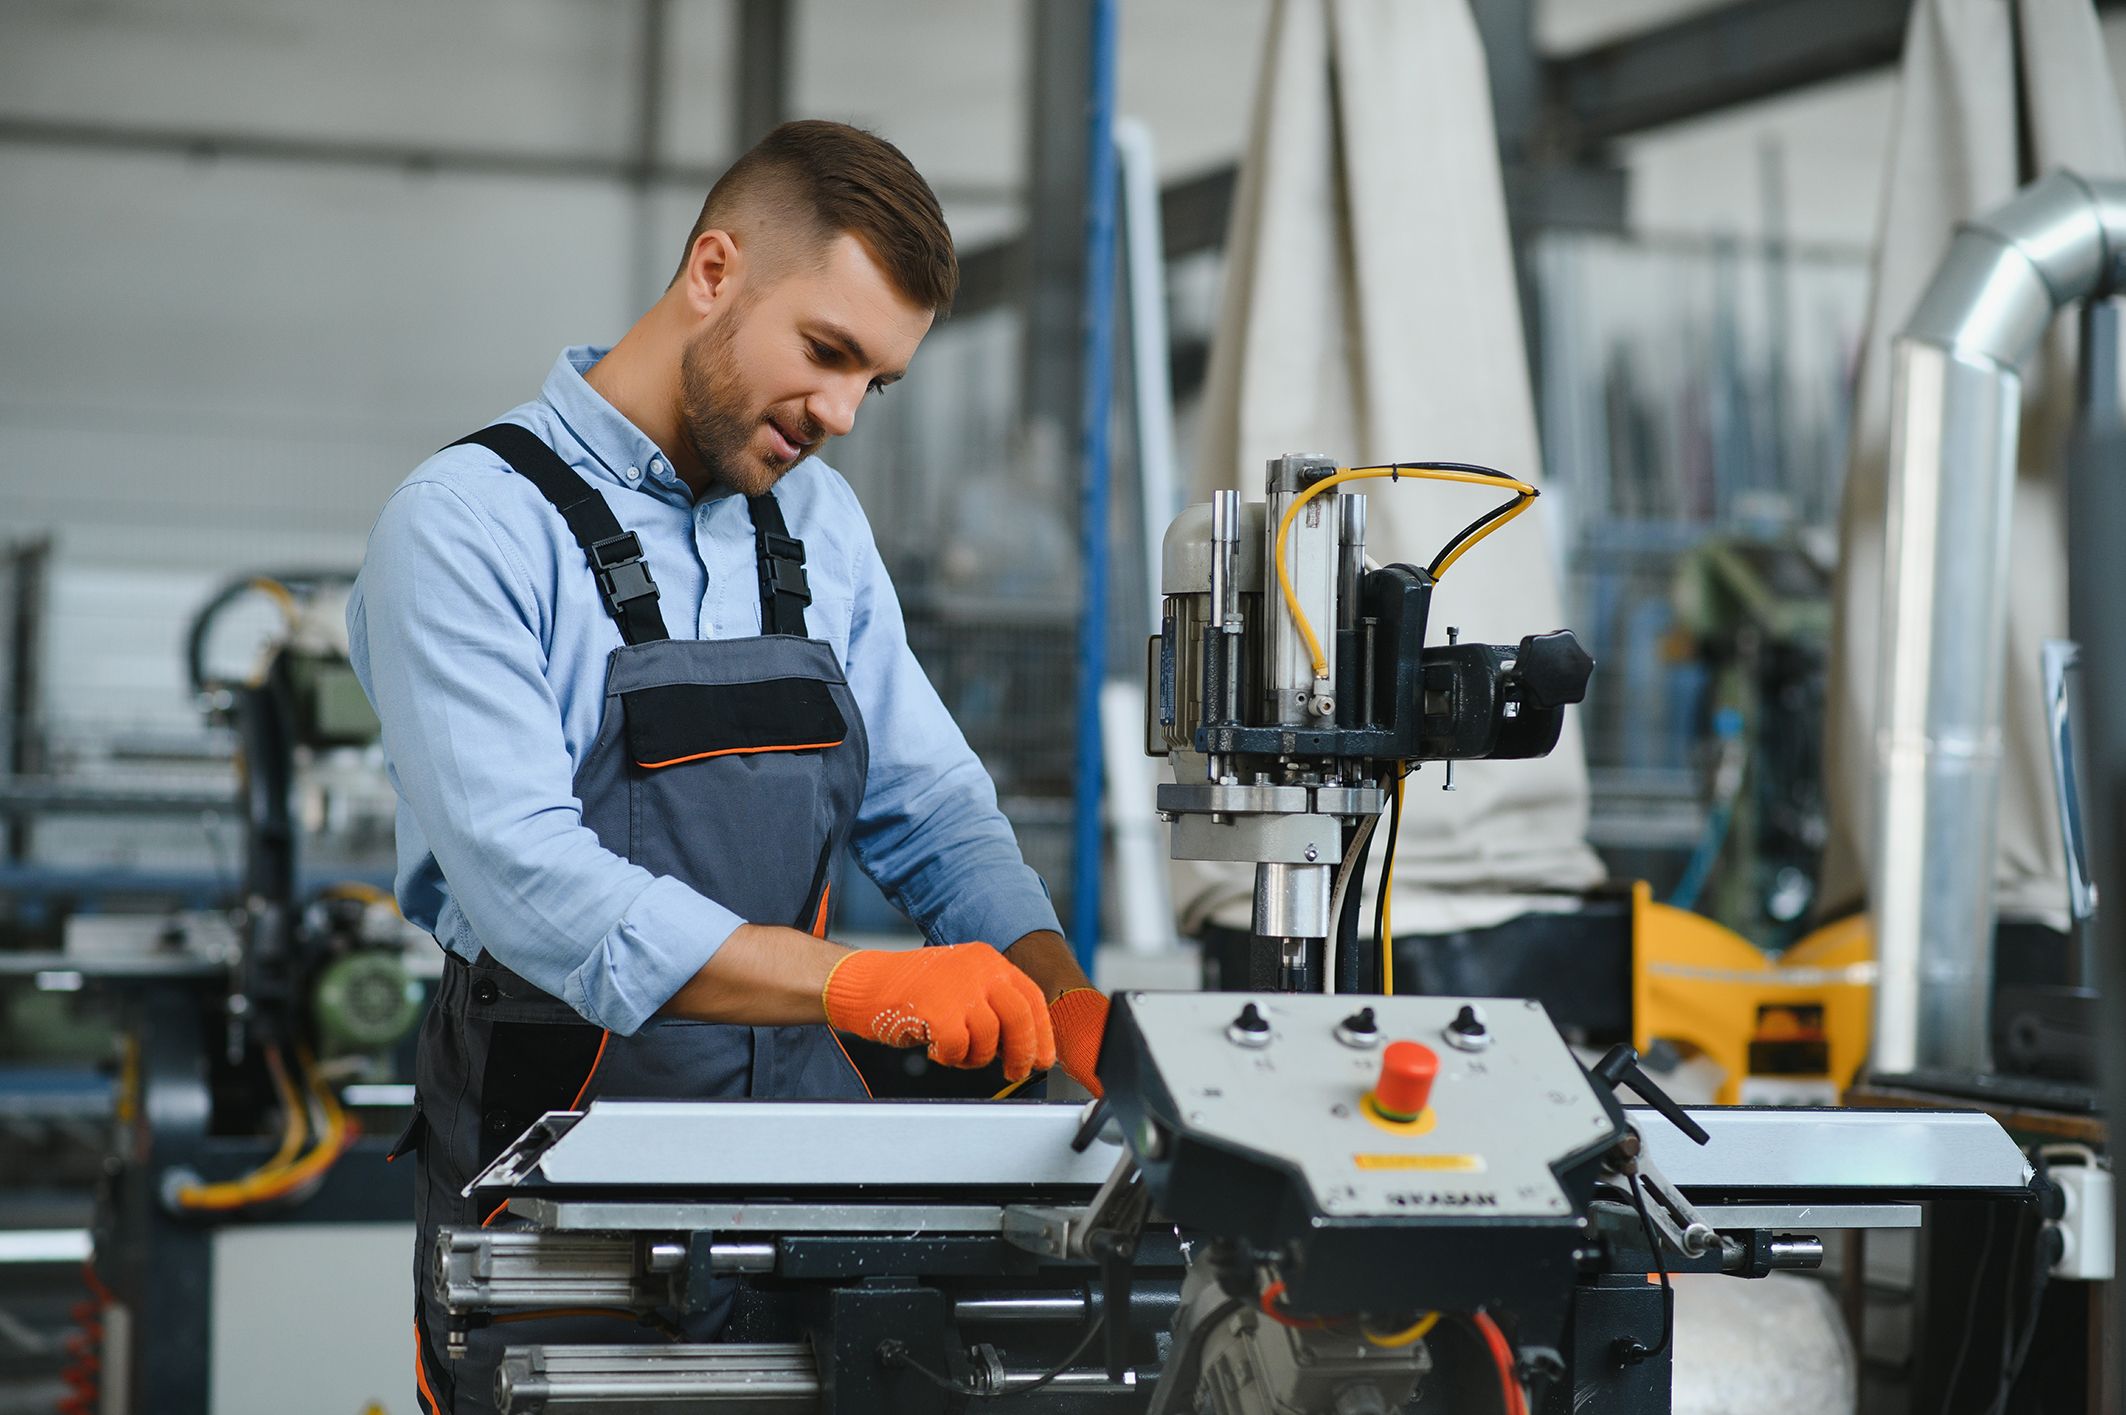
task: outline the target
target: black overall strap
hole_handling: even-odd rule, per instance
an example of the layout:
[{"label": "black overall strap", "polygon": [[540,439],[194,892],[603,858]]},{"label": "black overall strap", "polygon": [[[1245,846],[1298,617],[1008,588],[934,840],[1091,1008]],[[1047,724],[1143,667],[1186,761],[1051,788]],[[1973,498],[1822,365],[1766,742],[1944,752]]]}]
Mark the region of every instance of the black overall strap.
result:
[{"label": "black overall strap", "polygon": [[658,592],[635,533],[624,531],[603,497],[535,434],[518,424],[497,422],[450,445],[476,444],[491,450],[535,486],[563,518],[589,562],[605,606],[618,625],[623,640],[629,645],[669,638],[658,604]]},{"label": "black overall strap", "polygon": [[772,492],[749,498],[748,507],[756,533],[756,550],[760,585],[763,635],[787,634],[802,637],[807,635],[804,611],[811,601],[804,563],[805,554],[803,542],[791,537],[777,501]]}]

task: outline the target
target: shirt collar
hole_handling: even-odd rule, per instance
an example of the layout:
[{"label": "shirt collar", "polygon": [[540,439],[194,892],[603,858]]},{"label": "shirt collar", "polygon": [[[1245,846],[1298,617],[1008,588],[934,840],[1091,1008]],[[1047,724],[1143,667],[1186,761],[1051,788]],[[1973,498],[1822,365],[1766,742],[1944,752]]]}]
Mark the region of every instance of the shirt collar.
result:
[{"label": "shirt collar", "polygon": [[610,349],[589,344],[564,348],[542,385],[542,395],[604,475],[625,486],[655,493],[661,487],[691,501],[691,495],[658,445],[588,384],[584,376]]}]

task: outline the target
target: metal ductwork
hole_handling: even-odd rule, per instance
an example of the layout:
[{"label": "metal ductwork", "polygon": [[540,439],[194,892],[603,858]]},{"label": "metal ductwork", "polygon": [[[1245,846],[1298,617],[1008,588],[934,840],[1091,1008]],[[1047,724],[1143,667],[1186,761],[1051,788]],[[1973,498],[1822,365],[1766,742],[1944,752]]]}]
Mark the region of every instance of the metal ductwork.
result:
[{"label": "metal ductwork", "polygon": [[1879,1074],[1930,1068],[1988,1070],[1997,803],[1999,795],[2010,505],[2017,461],[2022,366],[2063,307],[2120,290],[2126,270],[2126,181],[2093,181],[2055,170],[1985,217],[1964,223],[1894,349],[1887,544],[1875,757],[1875,819],[1870,901],[1879,959],[1872,1069]]}]

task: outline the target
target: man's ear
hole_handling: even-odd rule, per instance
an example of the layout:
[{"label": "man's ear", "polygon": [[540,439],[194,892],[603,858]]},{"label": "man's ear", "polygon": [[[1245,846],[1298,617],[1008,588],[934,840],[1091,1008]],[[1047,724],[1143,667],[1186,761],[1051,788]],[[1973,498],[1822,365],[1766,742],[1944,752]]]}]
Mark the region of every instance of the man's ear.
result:
[{"label": "man's ear", "polygon": [[688,305],[695,314],[705,316],[735,293],[735,279],[743,261],[735,241],[729,232],[713,228],[700,234],[691,246],[678,283]]}]

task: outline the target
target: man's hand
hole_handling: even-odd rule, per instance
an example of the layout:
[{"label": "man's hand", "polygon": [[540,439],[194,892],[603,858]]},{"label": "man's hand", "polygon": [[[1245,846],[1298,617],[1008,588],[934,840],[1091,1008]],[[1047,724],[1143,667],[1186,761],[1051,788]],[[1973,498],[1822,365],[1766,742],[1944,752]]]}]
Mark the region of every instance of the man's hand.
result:
[{"label": "man's hand", "polygon": [[1094,1072],[1110,1008],[1108,998],[1090,986],[1067,990],[1049,1006],[1049,1015],[1054,1029],[1058,1060],[1068,1075],[1097,1099],[1105,1093]]},{"label": "man's hand", "polygon": [[1042,929],[1023,936],[1010,947],[1006,957],[1041,986],[1056,1039],[1058,1057],[1067,1074],[1097,1098],[1103,1094],[1094,1072],[1108,1012],[1108,999],[1093,987],[1061,934]]},{"label": "man's hand", "polygon": [[941,1064],[964,1068],[981,1067],[1001,1055],[1006,1078],[1016,1080],[1056,1064],[1056,1039],[1041,987],[990,945],[980,942],[905,951],[854,950],[834,966],[820,995],[830,1025],[891,1046],[927,1045],[928,1055]]}]

